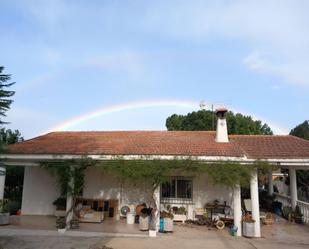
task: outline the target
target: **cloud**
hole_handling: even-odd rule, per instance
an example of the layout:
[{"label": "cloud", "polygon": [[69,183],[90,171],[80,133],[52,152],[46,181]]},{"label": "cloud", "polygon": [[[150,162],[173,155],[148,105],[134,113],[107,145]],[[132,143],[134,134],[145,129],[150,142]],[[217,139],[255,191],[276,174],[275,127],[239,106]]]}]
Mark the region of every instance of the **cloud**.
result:
[{"label": "cloud", "polygon": [[309,86],[309,16],[307,12],[309,5],[309,1],[294,1],[290,0],[274,1],[268,1],[264,0],[256,1],[248,1],[241,0],[237,1],[217,1],[213,2],[197,1],[176,1],[149,6],[145,19],[147,20],[142,24],[147,32],[156,32],[168,37],[178,40],[183,40],[197,42],[202,42],[214,40],[237,41],[241,43],[246,54],[239,60],[244,62],[248,69],[262,73],[274,75],[284,79],[287,83]]},{"label": "cloud", "polygon": [[264,55],[258,51],[253,51],[247,56],[243,60],[244,65],[250,70],[263,74],[267,74],[273,76],[278,77],[285,81],[289,83],[293,83],[306,86],[309,86],[309,77],[308,79],[309,73],[309,59],[308,62],[302,60],[294,62],[284,62],[280,60],[272,58],[272,55]]}]

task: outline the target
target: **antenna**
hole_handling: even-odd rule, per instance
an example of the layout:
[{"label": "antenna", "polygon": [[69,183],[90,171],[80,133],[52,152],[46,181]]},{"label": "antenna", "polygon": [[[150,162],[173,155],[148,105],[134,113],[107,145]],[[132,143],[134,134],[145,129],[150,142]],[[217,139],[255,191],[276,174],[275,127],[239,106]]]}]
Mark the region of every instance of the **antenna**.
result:
[{"label": "antenna", "polygon": [[201,110],[206,110],[206,104],[204,100],[200,101],[199,107],[200,105]]}]

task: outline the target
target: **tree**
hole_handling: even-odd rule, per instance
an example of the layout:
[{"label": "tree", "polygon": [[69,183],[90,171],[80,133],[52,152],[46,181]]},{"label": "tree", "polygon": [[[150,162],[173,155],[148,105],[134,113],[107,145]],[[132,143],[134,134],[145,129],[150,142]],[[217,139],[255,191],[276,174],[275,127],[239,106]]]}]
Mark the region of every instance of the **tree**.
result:
[{"label": "tree", "polygon": [[[24,171],[24,167],[18,166],[8,166],[10,167],[6,167],[5,190],[4,188],[4,198],[11,200],[9,201],[17,202],[20,207],[22,196],[23,185]],[[1,152],[5,151],[7,145],[16,143],[24,140],[21,134],[18,130],[13,131],[10,129],[1,128],[0,131],[0,148]]]},{"label": "tree", "polygon": [[[174,114],[166,119],[166,126],[168,130],[188,130],[192,131],[203,130],[214,130],[216,127],[216,118],[213,113],[213,112],[205,110],[201,110],[199,111],[194,111],[185,115],[180,115]],[[260,135],[260,134],[267,135],[272,135],[273,133],[270,127],[265,123],[259,120],[253,120],[251,116],[246,116],[242,114],[238,113],[235,114],[231,111],[227,113],[227,118],[228,134],[237,134]]]},{"label": "tree", "polygon": [[[297,170],[297,181],[300,193],[300,194],[299,198],[303,200],[304,201],[308,201],[309,199],[309,171],[301,170]],[[305,120],[304,122],[298,125],[290,131],[290,135],[291,135],[302,138],[308,140],[309,140],[309,124],[308,120]]]},{"label": "tree", "polygon": [[309,121],[307,120],[302,123],[298,125],[290,131],[290,135],[291,135],[302,138],[308,140],[309,140]]},{"label": "tree", "polygon": [[[10,99],[15,93],[14,91],[5,90],[14,84],[14,82],[8,83],[7,82],[11,80],[11,75],[9,74],[3,74],[4,68],[3,66],[0,66],[0,116],[6,116],[5,114],[10,108],[10,106],[13,101],[14,100]],[[0,118],[0,124],[4,124],[6,122],[3,122]]]}]

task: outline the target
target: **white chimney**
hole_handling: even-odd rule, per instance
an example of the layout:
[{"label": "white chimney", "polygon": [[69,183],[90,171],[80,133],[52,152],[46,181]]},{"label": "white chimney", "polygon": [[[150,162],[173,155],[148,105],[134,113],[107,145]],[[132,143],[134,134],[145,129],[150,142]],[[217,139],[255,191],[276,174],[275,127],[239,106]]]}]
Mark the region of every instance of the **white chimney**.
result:
[{"label": "white chimney", "polygon": [[216,142],[223,143],[227,143],[229,142],[227,128],[227,124],[225,116],[225,114],[227,111],[227,109],[225,108],[219,108],[221,109],[216,109],[217,120],[216,137]]}]

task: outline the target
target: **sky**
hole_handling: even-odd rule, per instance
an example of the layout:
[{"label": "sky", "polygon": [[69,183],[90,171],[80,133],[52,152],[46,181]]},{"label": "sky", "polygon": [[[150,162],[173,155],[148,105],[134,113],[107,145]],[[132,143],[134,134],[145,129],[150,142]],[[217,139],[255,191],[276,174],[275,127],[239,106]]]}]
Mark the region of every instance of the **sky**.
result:
[{"label": "sky", "polygon": [[[11,122],[6,128],[19,129],[25,138],[30,138],[55,129],[70,130],[160,130],[165,129],[165,118],[174,113],[183,114],[199,109],[199,101],[204,101],[207,107],[225,105],[231,110],[249,115],[268,123],[276,134],[286,134],[298,124],[308,119],[309,99],[309,0],[251,1],[244,0],[188,1],[97,0],[90,1],[74,0],[0,0],[0,65],[5,66],[5,72],[12,74],[12,80],[17,83],[11,88],[16,91],[13,104],[4,121]],[[80,117],[85,117],[79,122],[72,122]]]}]

